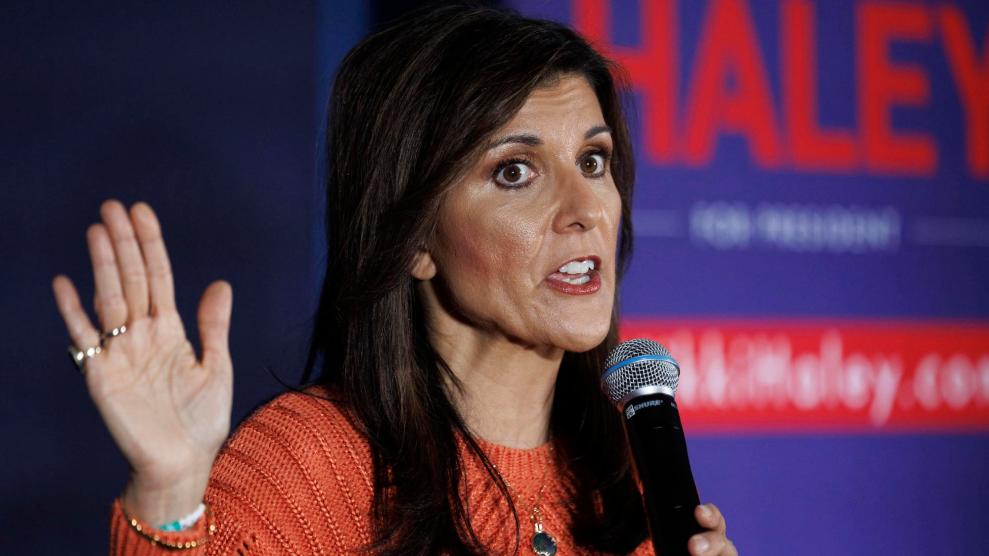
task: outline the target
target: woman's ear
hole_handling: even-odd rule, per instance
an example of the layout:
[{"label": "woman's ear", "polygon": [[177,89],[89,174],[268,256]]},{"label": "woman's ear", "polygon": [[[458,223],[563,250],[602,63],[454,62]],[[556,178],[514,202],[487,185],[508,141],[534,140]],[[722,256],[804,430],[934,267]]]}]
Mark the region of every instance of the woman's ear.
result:
[{"label": "woman's ear", "polygon": [[436,265],[429,252],[424,248],[419,248],[414,258],[411,271],[412,276],[416,279],[422,281],[429,280],[435,276],[437,271]]}]

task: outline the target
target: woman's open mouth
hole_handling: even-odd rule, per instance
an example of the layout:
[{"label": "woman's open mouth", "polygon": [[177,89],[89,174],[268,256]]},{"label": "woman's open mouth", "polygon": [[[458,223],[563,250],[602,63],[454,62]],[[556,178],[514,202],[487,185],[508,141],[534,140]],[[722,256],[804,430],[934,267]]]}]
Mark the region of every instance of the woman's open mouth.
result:
[{"label": "woman's open mouth", "polygon": [[557,271],[550,274],[545,281],[551,287],[561,292],[573,295],[584,295],[596,292],[601,287],[601,280],[599,272],[600,260],[595,256],[589,256],[570,260],[559,267]]}]

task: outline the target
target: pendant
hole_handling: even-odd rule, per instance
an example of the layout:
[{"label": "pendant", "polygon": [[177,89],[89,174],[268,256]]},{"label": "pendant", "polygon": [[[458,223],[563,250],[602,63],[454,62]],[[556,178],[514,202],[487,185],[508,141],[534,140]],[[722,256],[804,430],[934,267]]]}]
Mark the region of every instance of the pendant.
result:
[{"label": "pendant", "polygon": [[536,530],[532,538],[531,546],[534,552],[539,556],[554,556],[557,551],[557,544],[555,539],[548,533],[543,531],[541,523],[537,523],[535,528]]}]

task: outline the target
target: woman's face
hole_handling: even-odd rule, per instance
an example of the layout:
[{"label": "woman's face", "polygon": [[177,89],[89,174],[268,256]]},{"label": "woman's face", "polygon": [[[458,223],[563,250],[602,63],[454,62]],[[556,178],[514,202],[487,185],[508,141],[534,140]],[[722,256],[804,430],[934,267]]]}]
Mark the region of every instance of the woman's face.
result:
[{"label": "woman's face", "polygon": [[615,254],[622,203],[608,166],[613,144],[594,91],[583,76],[564,76],[554,83],[535,90],[515,117],[494,135],[488,147],[466,176],[452,188],[441,207],[436,232],[427,253],[420,257],[413,274],[429,282],[440,301],[438,310],[476,330],[532,346],[552,347],[577,352],[589,350],[602,342],[608,332],[615,293]]}]

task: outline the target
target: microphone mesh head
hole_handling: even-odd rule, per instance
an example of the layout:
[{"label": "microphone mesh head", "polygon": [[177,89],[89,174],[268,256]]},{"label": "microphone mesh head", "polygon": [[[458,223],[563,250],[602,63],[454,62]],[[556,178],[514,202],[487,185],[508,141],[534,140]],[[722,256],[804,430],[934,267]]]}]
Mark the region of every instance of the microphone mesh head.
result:
[{"label": "microphone mesh head", "polygon": [[623,342],[614,348],[606,360],[606,370],[602,378],[602,386],[607,396],[616,404],[622,403],[629,394],[641,388],[649,386],[665,386],[675,394],[678,384],[680,370],[678,365],[663,345],[648,339],[634,339]]}]

